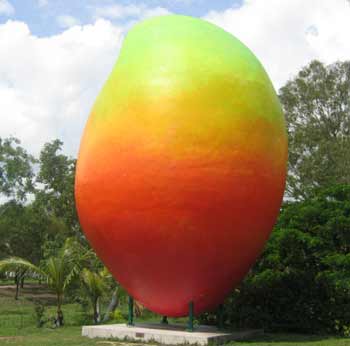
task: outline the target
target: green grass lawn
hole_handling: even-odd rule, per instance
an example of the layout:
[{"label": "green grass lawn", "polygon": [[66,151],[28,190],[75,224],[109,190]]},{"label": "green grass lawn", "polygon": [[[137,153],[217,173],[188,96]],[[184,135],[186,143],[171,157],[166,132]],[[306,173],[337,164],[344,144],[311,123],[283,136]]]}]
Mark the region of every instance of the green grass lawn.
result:
[{"label": "green grass lawn", "polygon": [[[81,336],[81,326],[76,326],[66,327],[58,329],[52,329],[44,328],[40,329],[31,327],[27,327],[17,331],[16,335],[6,336],[0,336],[0,345],[27,346],[88,346],[92,345],[107,346],[111,346],[125,344],[117,341],[97,339],[89,339]],[[295,346],[299,345],[316,346],[346,346],[350,345],[350,339],[342,338],[298,335],[292,334],[266,334],[256,339],[248,341],[231,343],[227,345],[232,346],[247,346],[251,345],[262,346]]]},{"label": "green grass lawn", "polygon": [[[97,339],[91,340],[81,336],[81,322],[83,314],[81,308],[78,304],[65,304],[63,307],[66,325],[61,328],[54,328],[48,323],[44,328],[37,328],[34,310],[34,300],[40,300],[46,304],[46,317],[54,316],[55,312],[54,297],[50,291],[42,286],[35,286],[31,285],[26,287],[22,290],[18,301],[14,301],[14,288],[0,285],[0,346],[6,345],[21,346],[86,346],[92,345],[109,346],[125,344],[117,341]],[[297,346],[301,345],[314,346],[350,346],[350,338],[340,338],[328,336],[288,334],[266,334],[251,340],[237,342],[228,344],[228,346],[240,345],[273,346]],[[158,321],[160,317],[152,317],[152,321]]]},{"label": "green grass lawn", "polygon": [[227,344],[227,346],[238,346],[236,345],[245,346],[297,346],[303,345],[310,346],[350,346],[350,338],[340,338],[328,336],[307,335],[291,334],[271,334],[267,333],[267,334],[261,336],[254,339],[240,342],[236,342]]}]

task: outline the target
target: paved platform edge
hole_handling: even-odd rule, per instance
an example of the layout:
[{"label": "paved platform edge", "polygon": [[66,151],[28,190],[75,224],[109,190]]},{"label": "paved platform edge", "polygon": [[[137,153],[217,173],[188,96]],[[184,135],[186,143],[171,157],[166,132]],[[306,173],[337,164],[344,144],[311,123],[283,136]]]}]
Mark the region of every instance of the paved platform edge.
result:
[{"label": "paved platform edge", "polygon": [[114,339],[128,341],[142,341],[151,343],[154,342],[166,345],[179,345],[190,344],[195,345],[222,344],[229,341],[240,340],[250,338],[263,333],[263,330],[253,330],[237,331],[233,332],[229,331],[220,331],[208,326],[200,326],[193,332],[189,332],[185,330],[181,330],[173,325],[171,325],[167,328],[160,325],[154,325],[154,329],[151,324],[137,324],[134,326],[129,326],[125,324],[116,324],[112,325],[83,326],[81,335],[91,338],[97,338]]}]

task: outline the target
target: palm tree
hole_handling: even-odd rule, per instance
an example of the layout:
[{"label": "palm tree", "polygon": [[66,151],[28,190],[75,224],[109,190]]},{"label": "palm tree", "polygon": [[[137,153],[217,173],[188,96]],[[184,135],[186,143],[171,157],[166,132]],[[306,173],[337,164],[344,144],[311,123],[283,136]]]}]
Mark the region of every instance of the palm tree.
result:
[{"label": "palm tree", "polygon": [[44,263],[42,267],[37,266],[26,260],[18,257],[11,257],[0,261],[0,272],[15,272],[19,270],[25,270],[28,272],[35,273],[46,279],[48,286],[53,289],[56,295],[57,312],[56,325],[58,326],[62,326],[64,322],[62,307],[63,296],[67,288],[74,278],[81,271],[81,265],[85,259],[91,255],[91,251],[80,252],[80,259],[78,260],[76,255],[81,251],[82,246],[68,239],[66,243],[57,256],[51,257]]},{"label": "palm tree", "polygon": [[122,300],[125,300],[128,296],[127,292],[126,292],[122,286],[121,286],[113,279],[114,282],[110,286],[110,290],[112,294],[110,300],[110,301],[104,315],[102,323],[103,322],[107,322],[110,318],[112,314],[117,308]]},{"label": "palm tree", "polygon": [[106,278],[103,273],[104,272],[98,273],[100,274],[91,271],[86,268],[84,268],[81,274],[81,276],[83,287],[87,295],[91,302],[93,309],[93,320],[95,324],[100,323],[100,311],[99,300],[102,295],[106,292],[107,288]]}]

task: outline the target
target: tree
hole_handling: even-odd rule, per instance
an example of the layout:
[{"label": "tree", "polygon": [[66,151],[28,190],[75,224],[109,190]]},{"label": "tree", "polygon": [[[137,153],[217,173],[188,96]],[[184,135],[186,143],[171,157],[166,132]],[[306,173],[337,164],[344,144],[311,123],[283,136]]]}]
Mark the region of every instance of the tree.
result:
[{"label": "tree", "polygon": [[[44,238],[44,233],[48,223],[48,220],[44,220],[40,214],[37,214],[32,205],[23,205],[11,200],[0,207],[0,237],[1,241],[0,250],[0,258],[15,256],[23,258],[35,264],[39,264],[42,254],[42,246]],[[16,287],[15,299],[17,299],[19,294],[19,287],[23,288],[24,280],[26,272],[25,270],[17,270],[14,276]]]},{"label": "tree", "polygon": [[295,201],[286,203],[283,207],[277,224],[260,259],[243,282],[232,294],[227,305],[228,318],[232,323],[242,327],[260,327],[277,330],[305,332],[312,332],[347,333],[350,320],[350,185],[337,185],[318,192],[304,201]]},{"label": "tree", "polygon": [[49,287],[54,290],[56,295],[57,313],[56,322],[57,326],[62,326],[64,322],[64,318],[62,310],[62,306],[64,294],[74,278],[77,276],[81,269],[82,264],[91,254],[90,250],[84,253],[80,252],[79,261],[77,261],[77,252],[81,251],[82,249],[78,243],[70,239],[68,239],[65,245],[55,257],[51,257],[41,266],[37,266],[30,262],[24,259],[16,257],[11,257],[0,261],[0,272],[14,272],[22,270],[40,275],[45,278]]},{"label": "tree", "polygon": [[350,61],[339,62],[326,66],[318,61],[312,61],[309,65],[303,68],[295,78],[286,83],[279,91],[279,95],[286,117],[289,141],[289,174],[287,182],[287,191],[289,195],[297,199],[309,197],[315,188],[324,188],[330,185],[350,183]]},{"label": "tree", "polygon": [[36,264],[39,264],[42,255],[41,248],[44,238],[43,234],[48,226],[49,220],[42,215],[30,204],[24,205],[18,204],[14,201],[10,201],[0,206],[0,236],[1,240],[0,251],[0,258],[12,256],[22,257]]},{"label": "tree", "polygon": [[117,285],[112,291],[112,295],[103,318],[102,322],[107,322],[110,318],[111,314],[115,311],[119,304],[120,300],[120,292],[122,291],[121,287]]},{"label": "tree", "polygon": [[0,139],[0,193],[4,194],[8,199],[22,202],[26,200],[29,193],[33,192],[34,188],[33,183],[34,172],[33,174],[33,164],[35,163],[35,159],[24,150],[20,145],[20,141],[13,137]]},{"label": "tree", "polygon": [[93,320],[95,324],[100,323],[100,309],[99,300],[106,291],[107,289],[106,276],[102,272],[98,274],[98,273],[93,272],[86,268],[84,268],[81,274],[82,284],[85,291],[92,305],[93,309]]},{"label": "tree", "polygon": [[118,283],[115,280],[105,267],[104,267],[103,271],[103,275],[105,279],[108,286],[108,291],[111,292],[111,296],[110,301],[106,309],[102,322],[107,322],[116,309],[118,307],[122,300],[126,300],[128,297],[128,295],[124,288]]},{"label": "tree", "polygon": [[45,144],[40,154],[39,162],[40,168],[36,180],[40,187],[36,192],[36,204],[41,206],[42,210],[46,213],[55,217],[58,219],[62,219],[69,229],[72,235],[81,236],[80,227],[76,213],[74,193],[74,185],[76,160],[68,157],[60,152],[64,143],[59,140],[55,140]]}]

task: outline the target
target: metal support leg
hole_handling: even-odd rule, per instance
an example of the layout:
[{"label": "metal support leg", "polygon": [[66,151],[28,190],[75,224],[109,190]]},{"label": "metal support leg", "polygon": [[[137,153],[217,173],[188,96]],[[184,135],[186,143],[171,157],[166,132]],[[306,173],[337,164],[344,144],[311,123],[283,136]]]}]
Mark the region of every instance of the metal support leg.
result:
[{"label": "metal support leg", "polygon": [[161,324],[169,325],[167,324],[169,324],[168,321],[167,316],[163,316],[162,319]]},{"label": "metal support leg", "polygon": [[133,326],[134,324],[133,308],[134,304],[133,298],[130,296],[129,295],[128,304],[128,326]]},{"label": "metal support leg", "polygon": [[224,329],[224,308],[223,304],[220,304],[217,311],[217,326],[219,330]]},{"label": "metal support leg", "polygon": [[193,332],[194,328],[193,326],[194,322],[194,304],[192,300],[189,304],[189,312],[188,327],[188,331]]}]

